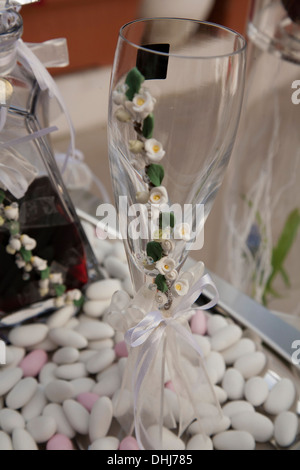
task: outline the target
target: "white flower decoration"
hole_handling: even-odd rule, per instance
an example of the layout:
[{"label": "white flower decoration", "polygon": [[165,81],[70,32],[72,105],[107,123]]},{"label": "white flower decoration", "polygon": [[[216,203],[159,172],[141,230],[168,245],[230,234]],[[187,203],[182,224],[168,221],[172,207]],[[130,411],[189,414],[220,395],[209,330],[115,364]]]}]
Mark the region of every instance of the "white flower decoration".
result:
[{"label": "white flower decoration", "polygon": [[138,140],[130,140],[129,143],[129,148],[130,152],[134,153],[135,154],[139,154],[143,152],[144,148],[144,144],[142,141]]},{"label": "white flower decoration", "polygon": [[125,110],[124,108],[121,108],[116,111],[115,116],[120,122],[126,122],[124,123],[131,121],[132,118],[131,117],[130,113]]},{"label": "white flower decoration", "polygon": [[39,284],[40,289],[48,289],[49,287],[49,279],[43,279],[45,280],[41,280],[40,279]]},{"label": "white flower decoration", "polygon": [[136,118],[140,120],[144,120],[149,114],[151,114],[154,108],[156,101],[149,92],[144,89],[142,89],[140,93],[136,94],[135,95],[132,101],[126,101],[125,106],[132,115]]},{"label": "white flower decoration", "polygon": [[46,297],[44,296],[48,295],[49,291],[49,289],[47,288],[41,288],[39,291],[41,297]]},{"label": "white flower decoration", "polygon": [[132,165],[137,171],[141,171],[145,169],[146,165],[146,163],[144,159],[140,157],[141,158],[134,158],[132,161]]},{"label": "white flower decoration", "polygon": [[157,295],[156,293],[155,299],[158,305],[161,306],[165,305],[168,301],[168,300],[167,296],[163,293],[161,292],[157,292]]},{"label": "white flower decoration", "polygon": [[63,284],[63,278],[61,273],[55,273],[50,275],[50,279],[51,283],[56,284]]},{"label": "white flower decoration", "polygon": [[172,289],[173,293],[178,296],[184,296],[188,293],[189,289],[189,285],[188,281],[184,279],[179,279],[181,280],[176,281]]},{"label": "white flower decoration", "polygon": [[176,266],[175,262],[172,258],[168,257],[163,257],[162,259],[156,262],[156,269],[158,269],[161,274],[165,275],[169,274],[175,270],[175,266]]},{"label": "white flower decoration", "polygon": [[6,206],[4,209],[4,213],[6,218],[9,220],[17,221],[19,217],[19,207],[17,203],[14,203],[9,206]]},{"label": "white flower decoration", "polygon": [[26,262],[22,259],[24,258],[18,257],[15,262],[16,262],[17,267],[20,269],[24,268],[26,266]]},{"label": "white flower decoration", "polygon": [[20,239],[15,237],[12,237],[9,242],[9,246],[13,249],[11,250],[19,251],[20,251],[20,250],[22,246]]},{"label": "white flower decoration", "polygon": [[34,268],[38,269],[39,271],[43,271],[47,269],[48,265],[47,266],[47,261],[40,258],[36,256],[34,257],[33,257],[31,261]]},{"label": "white flower decoration", "polygon": [[[166,229],[155,229],[152,236],[155,241],[158,241],[162,243],[164,241],[170,241],[172,245],[172,247],[174,246],[173,242],[169,239],[171,239],[171,230],[168,226]],[[167,249],[166,251],[165,249],[164,251],[168,253]],[[171,251],[170,249],[169,251]],[[167,248],[167,245],[166,246]],[[169,245],[168,246],[169,248]]]},{"label": "white flower decoration", "polygon": [[161,143],[155,139],[147,139],[144,145],[145,147],[146,154],[150,161],[155,163],[161,161],[164,156],[165,156],[166,152],[164,151]]},{"label": "white flower decoration", "polygon": [[175,243],[171,240],[167,239],[163,239],[161,244],[164,252],[168,254],[169,253],[173,251],[175,247]]},{"label": "white flower decoration", "polygon": [[137,203],[142,204],[147,204],[149,200],[149,192],[145,191],[141,191],[143,192],[138,192],[136,195],[136,199]]},{"label": "white flower decoration", "polygon": [[31,263],[26,263],[25,268],[24,266],[24,270],[28,273],[32,271],[33,269],[33,267]]},{"label": "white flower decoration", "polygon": [[166,279],[173,282],[174,281],[178,278],[178,272],[175,270],[172,271],[172,272],[165,274]]},{"label": "white flower decoration", "polygon": [[61,297],[57,297],[54,301],[55,307],[59,308],[65,306],[65,300],[64,296],[59,296]]},{"label": "white flower decoration", "polygon": [[79,301],[81,299],[82,295],[81,291],[77,289],[76,289],[69,291],[67,294],[67,301],[71,301],[71,302],[75,301]]},{"label": "white flower decoration", "polygon": [[22,235],[20,239],[22,244],[25,248],[26,250],[31,251],[35,249],[37,245],[37,242],[32,238],[26,235]]},{"label": "white flower decoration", "polygon": [[186,242],[190,241],[191,237],[191,229],[189,224],[185,223],[182,224],[178,225],[177,225],[174,230],[174,238],[178,240],[183,240]]},{"label": "white flower decoration", "polygon": [[126,92],[128,87],[125,83],[124,85],[121,85],[118,89],[113,91],[112,95],[112,99],[115,104],[118,105],[123,105],[127,99],[126,94]]},{"label": "white flower decoration", "polygon": [[158,187],[156,187],[151,190],[149,199],[151,203],[155,205],[166,204],[168,203],[168,194],[166,188],[162,186]]},{"label": "white flower decoration", "polygon": [[16,250],[9,245],[7,245],[6,248],[6,252],[11,255],[15,255],[16,254]]}]

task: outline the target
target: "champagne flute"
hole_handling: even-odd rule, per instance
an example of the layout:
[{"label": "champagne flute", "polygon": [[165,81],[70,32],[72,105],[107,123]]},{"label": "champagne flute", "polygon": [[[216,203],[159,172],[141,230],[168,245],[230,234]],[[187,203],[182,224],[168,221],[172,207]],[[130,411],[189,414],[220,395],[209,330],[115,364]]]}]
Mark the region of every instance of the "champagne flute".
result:
[{"label": "champagne flute", "polygon": [[[199,244],[199,230],[203,228],[223,179],[234,144],[241,110],[244,86],[246,43],[241,35],[229,29],[215,24],[186,19],[165,18],[135,20],[121,28],[115,56],[110,89],[108,130],[110,167],[116,204],[119,214],[120,230],[124,241],[135,292],[143,285],[147,276],[152,276],[162,292],[166,292],[166,286],[156,281],[167,278],[168,290],[174,282],[171,272],[179,273],[191,249]],[[165,264],[166,277],[156,268],[161,257],[172,265]],[[139,202],[139,217],[131,208]],[[161,208],[164,203],[176,209],[167,210]]]}]

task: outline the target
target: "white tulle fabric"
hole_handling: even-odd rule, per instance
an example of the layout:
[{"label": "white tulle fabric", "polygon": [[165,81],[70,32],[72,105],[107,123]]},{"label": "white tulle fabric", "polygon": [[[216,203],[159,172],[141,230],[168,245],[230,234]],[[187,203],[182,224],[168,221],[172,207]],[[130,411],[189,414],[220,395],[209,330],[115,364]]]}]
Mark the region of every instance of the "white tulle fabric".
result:
[{"label": "white tulle fabric", "polygon": [[[123,331],[129,348],[129,356],[123,379],[122,388],[114,404],[114,413],[126,433],[135,433],[140,449],[155,450],[163,450],[162,430],[164,426],[175,429],[179,437],[196,418],[200,424],[203,416],[216,423],[222,416],[219,404],[205,368],[202,352],[189,327],[189,320],[195,312],[193,306],[205,287],[210,286],[215,292],[213,300],[200,309],[209,309],[218,302],[217,290],[209,275],[205,275],[199,278],[196,267],[189,271],[193,281],[187,296],[175,299],[170,311],[159,310],[155,300],[156,292],[152,285],[144,285],[132,300],[125,292],[117,292],[113,297],[110,309],[109,322],[115,329]],[[165,386],[166,381],[171,381],[176,392],[171,404],[167,397]],[[148,431],[153,425],[157,426],[158,434],[155,438]]]}]

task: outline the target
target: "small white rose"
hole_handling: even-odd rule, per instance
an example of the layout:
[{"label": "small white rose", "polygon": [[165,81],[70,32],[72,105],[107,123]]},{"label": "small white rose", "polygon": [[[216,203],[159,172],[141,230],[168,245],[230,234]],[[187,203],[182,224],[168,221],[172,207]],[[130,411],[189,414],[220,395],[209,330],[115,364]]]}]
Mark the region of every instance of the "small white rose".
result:
[{"label": "small white rose", "polygon": [[40,279],[39,284],[40,289],[48,289],[49,287],[49,279],[43,279],[45,280],[41,280]]},{"label": "small white rose", "polygon": [[22,246],[20,239],[16,238],[17,237],[12,237],[9,242],[9,245],[12,249],[16,251],[20,251],[20,250]]},{"label": "small white rose", "polygon": [[143,204],[147,204],[149,199],[149,192],[145,191],[141,191],[136,194],[136,199],[137,203]]},{"label": "small white rose", "polygon": [[166,188],[162,186],[158,187],[156,187],[151,190],[150,195],[150,202],[155,205],[166,204],[168,203],[168,194]]},{"label": "small white rose", "polygon": [[6,250],[7,253],[11,255],[15,255],[16,254],[16,250],[14,249],[9,245],[7,245]]},{"label": "small white rose", "polygon": [[167,296],[163,293],[162,292],[158,292],[155,297],[155,299],[158,305],[161,306],[165,305],[168,301],[168,300]]},{"label": "small white rose", "polygon": [[156,101],[148,91],[142,89],[140,93],[136,94],[135,95],[132,101],[126,101],[125,106],[132,115],[138,120],[144,120],[147,116],[153,112]]},{"label": "small white rose", "polygon": [[188,281],[184,279],[177,280],[173,287],[172,290],[173,293],[178,296],[184,296],[188,293],[189,289],[189,285]]},{"label": "small white rose", "polygon": [[82,292],[80,290],[76,289],[72,290],[67,292],[67,297],[68,301],[79,301],[82,297]]},{"label": "small white rose", "polygon": [[144,159],[142,158],[134,158],[131,163],[132,163],[132,165],[137,171],[141,171],[145,169],[146,165],[146,163]]},{"label": "small white rose", "polygon": [[161,143],[155,139],[147,139],[145,143],[145,148],[146,154],[150,161],[153,162],[157,162],[161,161],[163,157],[164,157],[166,152],[164,151]]},{"label": "small white rose", "polygon": [[176,280],[178,276],[178,272],[175,270],[174,270],[170,272],[165,274],[166,279],[170,281],[174,281]]},{"label": "small white rose", "polygon": [[174,234],[174,238],[178,240],[183,240],[186,242],[190,241],[191,237],[191,230],[190,225],[186,223],[183,223],[176,226],[175,225]]},{"label": "small white rose", "polygon": [[[161,229],[156,229],[153,231],[152,238],[156,241],[158,241],[162,243],[164,241],[170,241],[172,244],[173,247],[173,241],[172,243],[170,239],[171,237],[171,230],[168,228],[163,230]],[[167,249],[166,251],[165,249],[164,251],[168,253]]]},{"label": "small white rose", "polygon": [[56,307],[59,308],[64,306],[65,304],[65,300],[64,296],[59,296],[61,297],[57,297],[54,302]]},{"label": "small white rose", "polygon": [[26,263],[25,268],[24,266],[24,270],[28,273],[32,271],[33,269],[33,267],[31,263]]},{"label": "small white rose", "polygon": [[6,219],[11,220],[17,221],[19,217],[19,207],[17,203],[14,203],[9,206],[7,206],[4,208],[4,212]]},{"label": "small white rose", "polygon": [[47,288],[41,288],[39,291],[41,297],[44,297],[48,295],[49,291],[49,289]]},{"label": "small white rose", "polygon": [[52,284],[63,284],[63,278],[61,273],[54,273],[50,275],[50,280]]},{"label": "small white rose", "polygon": [[20,269],[24,268],[26,266],[26,262],[22,259],[24,258],[18,257],[15,262],[16,262],[17,267]]},{"label": "small white rose", "polygon": [[124,123],[131,121],[131,115],[123,108],[121,108],[116,111],[115,116],[120,122],[126,122]]},{"label": "small white rose", "polygon": [[165,275],[175,270],[175,266],[176,266],[175,262],[172,258],[168,257],[163,257],[162,259],[156,262],[156,269],[158,269],[161,274]]},{"label": "small white rose", "polygon": [[163,239],[161,244],[164,251],[164,252],[168,254],[169,253],[173,251],[175,247],[175,243],[172,240],[168,239]]},{"label": "small white rose", "polygon": [[152,237],[154,241],[158,241],[161,242],[162,232],[162,230],[160,229],[155,229],[152,234]]},{"label": "small white rose", "polygon": [[142,141],[138,140],[130,140],[129,143],[129,148],[130,152],[134,153],[135,154],[139,154],[143,152],[144,148],[144,144]]},{"label": "small white rose", "polygon": [[40,258],[36,256],[32,258],[32,263],[33,267],[39,270],[39,271],[43,271],[47,269],[48,266],[47,261]]},{"label": "small white rose", "polygon": [[162,240],[170,240],[172,232],[171,228],[169,227],[168,227],[162,230]]},{"label": "small white rose", "polygon": [[125,84],[123,85],[122,85],[115,90],[114,90],[112,94],[112,98],[113,102],[117,105],[121,105],[124,104],[127,99],[126,94],[125,94],[127,90],[128,86]]},{"label": "small white rose", "polygon": [[26,250],[31,251],[35,249],[37,245],[37,242],[32,238],[31,238],[27,235],[22,235],[21,238],[21,242],[23,246],[24,246]]}]

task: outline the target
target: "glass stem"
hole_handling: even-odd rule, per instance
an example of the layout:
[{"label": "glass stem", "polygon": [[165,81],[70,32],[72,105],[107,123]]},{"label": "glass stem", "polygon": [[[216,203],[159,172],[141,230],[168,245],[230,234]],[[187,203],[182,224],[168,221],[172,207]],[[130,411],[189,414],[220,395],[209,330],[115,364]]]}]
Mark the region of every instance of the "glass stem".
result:
[{"label": "glass stem", "polygon": [[131,257],[130,255],[127,256],[128,259],[128,263],[131,276],[131,281],[132,279],[134,293],[137,293],[142,286],[142,285],[146,283],[147,279],[150,279],[138,269],[134,261]]}]

